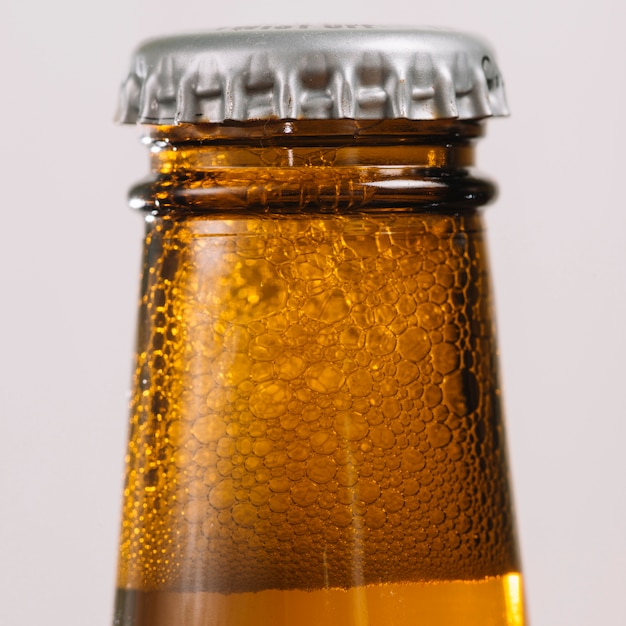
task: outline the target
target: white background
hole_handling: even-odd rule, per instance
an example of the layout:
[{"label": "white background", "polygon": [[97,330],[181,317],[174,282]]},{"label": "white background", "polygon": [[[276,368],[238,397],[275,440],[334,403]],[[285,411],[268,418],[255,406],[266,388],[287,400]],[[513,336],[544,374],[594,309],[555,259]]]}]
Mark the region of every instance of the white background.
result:
[{"label": "white background", "polygon": [[141,217],[126,207],[126,188],[147,174],[147,155],[135,128],[112,125],[117,93],[135,43],[149,36],[232,25],[276,23],[381,23],[447,26],[482,34],[494,44],[506,82],[512,118],[492,121],[479,149],[479,168],[500,183],[500,198],[487,214],[497,299],[510,450],[531,622],[536,626],[623,625],[626,546],[626,393],[626,332],[626,223],[624,153],[626,142],[625,4],[617,0],[528,0],[516,3],[492,0],[417,2],[390,0],[369,5],[357,0],[188,2],[117,0],[95,3],[78,0],[2,0],[0,26],[0,624],[8,626],[106,626],[111,619],[117,537],[142,228]]}]

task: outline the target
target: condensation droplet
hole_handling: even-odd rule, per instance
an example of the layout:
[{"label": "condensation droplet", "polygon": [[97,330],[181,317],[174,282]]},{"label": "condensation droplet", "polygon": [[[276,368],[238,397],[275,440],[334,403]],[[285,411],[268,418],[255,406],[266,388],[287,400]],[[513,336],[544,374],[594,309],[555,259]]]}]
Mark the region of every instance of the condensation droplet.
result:
[{"label": "condensation droplet", "polygon": [[331,523],[340,528],[344,528],[350,526],[353,521],[353,516],[352,512],[349,507],[342,505],[336,505],[331,509],[330,518]]},{"label": "condensation droplet", "polygon": [[334,421],[334,428],[337,433],[346,439],[354,441],[358,441],[364,438],[367,434],[369,430],[369,426],[364,416],[353,411],[345,411],[337,414]]},{"label": "condensation droplet", "polygon": [[309,318],[329,324],[335,323],[347,317],[350,311],[351,304],[342,290],[338,289],[332,289],[321,294],[311,297],[303,307],[303,311]]},{"label": "condensation droplet", "polygon": [[414,363],[420,361],[429,354],[431,343],[428,333],[423,328],[411,327],[404,332],[398,339],[398,349],[403,358]]},{"label": "condensation droplet", "polygon": [[309,479],[316,483],[321,484],[327,483],[334,477],[337,470],[337,466],[333,459],[328,457],[315,457],[306,462],[306,474]]},{"label": "condensation droplet", "polygon": [[392,449],[396,442],[396,436],[390,429],[380,426],[382,427],[377,427],[370,430],[370,437],[374,446],[376,446],[382,449]]},{"label": "condensation droplet", "polygon": [[314,391],[326,394],[337,390],[345,383],[345,377],[341,369],[330,363],[321,362],[313,365],[307,369],[304,375],[307,386]]},{"label": "condensation droplet", "polygon": [[235,501],[235,490],[233,480],[226,479],[218,483],[210,490],[209,497],[209,501],[212,506],[217,509],[226,509],[233,505]]},{"label": "condensation droplet", "polygon": [[319,488],[317,484],[311,480],[303,479],[292,486],[290,491],[291,497],[295,503],[299,506],[307,507],[315,503],[319,494]]},{"label": "condensation droplet", "polygon": [[191,428],[191,432],[197,440],[204,444],[218,440],[226,434],[226,425],[219,415],[208,415],[195,420]]},{"label": "condensation droplet", "polygon": [[436,370],[444,374],[448,374],[454,370],[459,366],[459,353],[457,348],[451,343],[441,343],[433,347],[433,364]]},{"label": "condensation droplet", "polygon": [[299,377],[304,371],[306,367],[306,363],[302,357],[292,354],[284,354],[278,357],[275,364],[279,378],[285,380],[293,380]]},{"label": "condensation droplet", "polygon": [[373,385],[372,377],[369,371],[365,369],[358,369],[347,377],[346,382],[351,395],[353,396],[360,397],[366,396],[371,392]]},{"label": "condensation droplet", "polygon": [[336,436],[328,432],[320,431],[313,434],[310,439],[312,450],[318,454],[327,455],[333,454],[337,448],[338,444]]},{"label": "condensation droplet", "polygon": [[289,402],[292,396],[292,392],[288,384],[284,381],[276,380],[262,383],[255,387],[250,395],[249,401],[250,407],[250,411],[257,417],[266,419],[281,416],[286,410]]},{"label": "condensation droplet", "polygon": [[375,507],[370,507],[366,512],[364,517],[366,525],[371,529],[375,529],[382,528],[385,524],[387,516],[385,511],[383,509]]},{"label": "condensation droplet", "polygon": [[427,429],[428,441],[433,448],[439,448],[447,445],[452,440],[452,433],[446,425],[441,423],[434,423],[429,425]]},{"label": "condensation droplet", "polygon": [[377,500],[380,496],[381,492],[380,486],[374,481],[370,479],[359,479],[355,489],[356,496],[366,504],[371,504]]},{"label": "condensation droplet", "polygon": [[252,504],[244,503],[233,505],[232,516],[235,523],[244,528],[249,528],[253,527],[257,520],[257,513],[256,509]]},{"label": "condensation droplet", "polygon": [[425,468],[426,460],[422,452],[412,448],[407,448],[402,453],[401,465],[404,470],[411,473],[419,472]]},{"label": "condensation droplet", "polygon": [[396,337],[390,329],[384,326],[374,326],[367,331],[366,338],[366,347],[371,353],[377,356],[382,356],[390,354],[395,349],[396,343]]},{"label": "condensation droplet", "polygon": [[430,302],[425,303],[421,304],[417,307],[417,315],[420,326],[425,329],[430,330],[437,328],[443,324],[444,316],[442,308]]}]

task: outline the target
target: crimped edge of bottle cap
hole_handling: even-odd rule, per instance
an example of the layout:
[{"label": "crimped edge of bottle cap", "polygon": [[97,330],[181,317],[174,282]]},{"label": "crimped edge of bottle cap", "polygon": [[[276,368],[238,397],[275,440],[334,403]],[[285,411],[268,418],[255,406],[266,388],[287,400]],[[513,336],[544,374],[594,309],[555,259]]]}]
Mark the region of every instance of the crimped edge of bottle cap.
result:
[{"label": "crimped edge of bottle cap", "polygon": [[358,26],[302,26],[250,27],[155,39],[144,43],[133,55],[130,71],[122,86],[116,122],[165,125],[235,122],[276,119],[407,119],[411,120],[474,119],[508,115],[503,81],[492,50],[485,42],[473,36],[447,30]]}]

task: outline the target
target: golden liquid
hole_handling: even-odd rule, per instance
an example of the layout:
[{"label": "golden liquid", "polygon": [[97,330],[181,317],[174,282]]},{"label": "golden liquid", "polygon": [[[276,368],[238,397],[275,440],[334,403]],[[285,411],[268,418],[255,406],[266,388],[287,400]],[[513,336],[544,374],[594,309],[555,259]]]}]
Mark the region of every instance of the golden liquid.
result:
[{"label": "golden liquid", "polygon": [[[479,581],[380,584],[346,589],[325,589],[314,591],[267,591],[226,595],[208,592],[126,592],[120,599],[119,623],[128,623],[137,626],[171,626],[178,623],[187,626],[211,626],[215,624],[269,626],[286,626],[291,624],[301,626],[434,626],[522,626],[524,622],[519,575],[513,574]],[[124,621],[124,610],[125,606],[134,621]]]},{"label": "golden liquid", "polygon": [[194,625],[421,624],[522,625],[519,577],[501,419],[486,265],[479,216],[396,215],[156,218],[148,235],[120,556],[118,622],[125,626]]}]

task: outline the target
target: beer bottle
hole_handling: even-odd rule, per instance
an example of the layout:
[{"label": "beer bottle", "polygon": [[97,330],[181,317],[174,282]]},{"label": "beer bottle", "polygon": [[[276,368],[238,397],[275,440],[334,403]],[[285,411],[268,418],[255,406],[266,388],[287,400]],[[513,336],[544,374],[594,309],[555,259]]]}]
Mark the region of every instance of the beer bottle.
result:
[{"label": "beer bottle", "polygon": [[119,121],[143,124],[150,149],[151,177],[131,190],[130,204],[144,213],[147,227],[120,546],[116,626],[520,626],[524,623],[520,572],[508,475],[488,272],[481,208],[494,194],[494,185],[473,173],[474,146],[486,117],[506,114],[502,81],[491,50],[475,38],[447,31],[328,26],[244,29],[153,40],[137,50],[122,90]]}]

